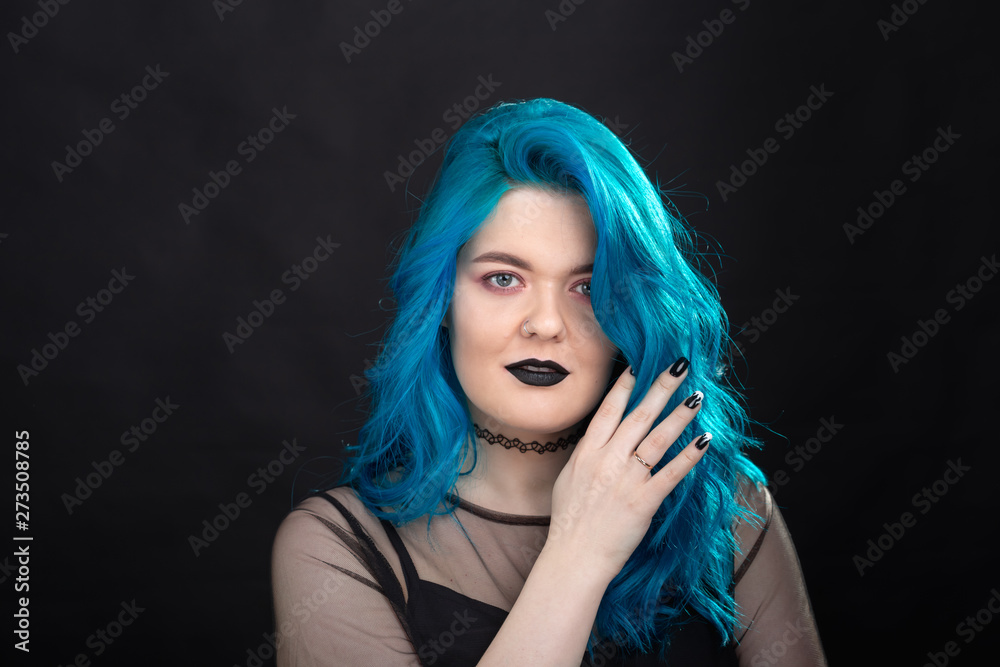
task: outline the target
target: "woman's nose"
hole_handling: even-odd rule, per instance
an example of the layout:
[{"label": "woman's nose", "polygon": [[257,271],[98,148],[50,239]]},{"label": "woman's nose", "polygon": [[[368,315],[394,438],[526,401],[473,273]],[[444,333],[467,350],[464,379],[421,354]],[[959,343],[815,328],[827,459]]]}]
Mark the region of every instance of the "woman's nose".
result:
[{"label": "woman's nose", "polygon": [[560,295],[554,294],[552,290],[540,289],[534,296],[521,321],[521,334],[535,335],[543,339],[560,339],[565,338],[567,331],[566,317],[563,311],[566,305],[559,302]]}]

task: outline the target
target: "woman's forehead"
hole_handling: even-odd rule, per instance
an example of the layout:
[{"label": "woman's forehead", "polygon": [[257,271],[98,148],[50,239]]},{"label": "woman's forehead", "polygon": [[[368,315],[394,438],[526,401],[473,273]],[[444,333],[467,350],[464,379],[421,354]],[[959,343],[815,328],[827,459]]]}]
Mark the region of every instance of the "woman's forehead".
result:
[{"label": "woman's forehead", "polygon": [[465,253],[474,252],[486,245],[505,242],[519,244],[537,237],[542,237],[551,243],[559,239],[565,244],[578,243],[592,245],[597,236],[586,201],[579,194],[554,192],[530,187],[523,187],[507,191],[500,199],[495,208],[473,236],[461,249]]}]

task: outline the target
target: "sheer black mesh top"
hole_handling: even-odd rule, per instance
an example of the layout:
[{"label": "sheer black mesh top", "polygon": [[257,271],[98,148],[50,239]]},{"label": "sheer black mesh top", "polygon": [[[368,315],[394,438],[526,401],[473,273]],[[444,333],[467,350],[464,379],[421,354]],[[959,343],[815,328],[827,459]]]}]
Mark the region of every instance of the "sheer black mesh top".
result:
[{"label": "sheer black mesh top", "polygon": [[[515,601],[548,535],[549,517],[504,514],[455,498],[455,515],[432,518],[429,529],[425,518],[396,528],[372,515],[349,487],[340,487],[306,498],[283,520],[274,544],[273,570],[279,665],[473,666],[485,653]],[[765,519],[761,522],[737,522],[734,528],[740,549],[734,556],[733,594],[741,610],[736,641],[724,646],[715,626],[688,608],[688,620],[672,632],[665,661],[660,661],[658,645],[647,654],[632,654],[609,642],[598,647],[593,659],[581,654],[581,665],[699,665],[825,665],[801,569],[787,528],[766,487],[744,486],[739,501]]]}]

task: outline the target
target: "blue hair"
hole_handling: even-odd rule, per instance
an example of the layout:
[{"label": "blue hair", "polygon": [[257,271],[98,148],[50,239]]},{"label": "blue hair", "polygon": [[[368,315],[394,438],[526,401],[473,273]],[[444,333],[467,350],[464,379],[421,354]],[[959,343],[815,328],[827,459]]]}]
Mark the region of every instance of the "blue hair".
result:
[{"label": "blue hair", "polygon": [[340,483],[350,484],[373,514],[398,524],[455,510],[447,501],[476,439],[465,397],[452,365],[447,328],[441,325],[453,293],[458,251],[488,218],[505,192],[524,186],[580,195],[586,202],[596,227],[597,241],[590,300],[601,329],[624,357],[615,367],[619,373],[630,362],[638,378],[625,412],[630,412],[663,370],[682,355],[692,361],[686,379],[655,423],[662,421],[693,388],[704,392],[704,407],[656,468],[670,461],[697,433],[712,432],[713,440],[705,455],[661,505],[640,545],[607,589],[598,611],[590,651],[598,640],[611,639],[627,649],[646,651],[657,642],[668,645],[670,628],[684,621],[688,605],[716,627],[724,643],[734,639],[737,609],[732,593],[733,559],[737,545],[731,528],[736,518],[760,517],[736,502],[740,483],[766,481],[764,474],[743,452],[762,445],[750,435],[750,422],[724,374],[730,348],[729,323],[714,285],[698,271],[694,236],[660,188],[653,185],[627,147],[595,117],[573,106],[545,98],[501,103],[469,120],[447,143],[441,168],[395,261],[390,284],[398,305],[376,363],[367,370],[369,412]]}]

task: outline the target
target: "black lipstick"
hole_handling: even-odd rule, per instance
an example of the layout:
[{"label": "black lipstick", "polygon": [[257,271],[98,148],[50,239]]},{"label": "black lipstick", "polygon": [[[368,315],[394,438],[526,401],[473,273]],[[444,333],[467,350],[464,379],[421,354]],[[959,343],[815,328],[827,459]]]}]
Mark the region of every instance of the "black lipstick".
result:
[{"label": "black lipstick", "polygon": [[542,361],[532,358],[519,361],[506,367],[508,371],[523,383],[532,386],[551,386],[559,383],[569,375],[568,371],[560,365],[552,361]]}]

